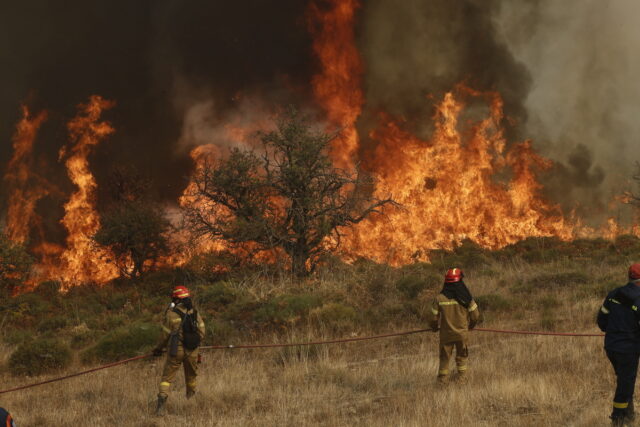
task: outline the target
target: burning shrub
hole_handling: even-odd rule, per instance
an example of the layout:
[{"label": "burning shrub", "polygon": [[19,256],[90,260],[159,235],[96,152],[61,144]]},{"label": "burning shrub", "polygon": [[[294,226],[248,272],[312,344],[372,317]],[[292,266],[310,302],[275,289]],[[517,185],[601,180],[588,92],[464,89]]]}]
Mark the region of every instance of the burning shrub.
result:
[{"label": "burning shrub", "polygon": [[327,153],[334,136],[314,131],[304,117],[292,109],[278,122],[276,131],[259,135],[264,154],[259,156],[252,151],[233,149],[225,159],[204,158],[198,165],[183,199],[183,206],[192,232],[199,236],[207,236],[223,240],[233,247],[243,247],[255,251],[283,251],[290,259],[293,272],[304,276],[314,269],[321,255],[327,251],[327,239],[333,236],[335,244],[339,242],[339,228],[347,227],[360,222],[386,204],[393,203],[390,199],[381,200],[373,197],[370,191],[372,180],[354,172],[347,172],[334,167]]},{"label": "burning shrub", "polygon": [[116,361],[125,358],[132,357],[150,349],[157,343],[160,337],[160,329],[158,324],[146,323],[138,323],[117,328],[104,336],[93,346],[83,352],[81,358],[84,363],[99,362],[107,362]]},{"label": "burning shrub", "polygon": [[102,226],[92,238],[100,245],[109,248],[121,273],[126,277],[135,278],[139,277],[162,256],[169,254],[170,250],[167,234],[171,228],[170,222],[165,218],[161,209],[151,203],[139,201],[133,201],[120,204],[102,216]]},{"label": "burning shrub", "polygon": [[59,341],[54,339],[45,339],[22,343],[10,357],[9,362],[9,367],[14,374],[21,375],[38,375],[65,368],[71,363],[71,353],[68,347]]}]

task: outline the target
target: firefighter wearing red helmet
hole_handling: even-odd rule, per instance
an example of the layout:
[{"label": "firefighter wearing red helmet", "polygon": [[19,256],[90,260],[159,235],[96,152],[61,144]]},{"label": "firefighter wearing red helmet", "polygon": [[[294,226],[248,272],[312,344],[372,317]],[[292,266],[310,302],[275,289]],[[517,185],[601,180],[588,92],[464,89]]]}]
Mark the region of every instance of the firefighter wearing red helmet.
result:
[{"label": "firefighter wearing red helmet", "polygon": [[200,344],[205,334],[205,326],[201,316],[193,306],[190,291],[184,286],[176,286],[172,293],[172,302],[165,312],[165,317],[162,329],[162,338],[153,352],[154,356],[161,356],[167,347],[168,353],[159,387],[156,415],[163,415],[166,411],[165,407],[170,387],[181,365],[184,366],[186,389],[186,398],[192,398],[196,390],[197,364]]},{"label": "firefighter wearing red helmet", "polygon": [[633,399],[635,384],[640,357],[640,263],[634,263],[628,270],[628,284],[615,289],[608,294],[603,303],[598,314],[597,323],[600,328],[605,334],[604,345],[607,356],[611,363],[616,376],[616,386],[611,417],[613,426],[621,426],[631,421],[635,418]]},{"label": "firefighter wearing red helmet", "polygon": [[440,331],[438,383],[445,384],[448,378],[450,360],[455,349],[458,380],[464,380],[467,372],[468,350],[468,331],[476,326],[480,320],[479,309],[470,292],[463,281],[464,274],[460,268],[451,268],[446,273],[442,291],[433,300],[430,313],[430,326],[434,332]]}]

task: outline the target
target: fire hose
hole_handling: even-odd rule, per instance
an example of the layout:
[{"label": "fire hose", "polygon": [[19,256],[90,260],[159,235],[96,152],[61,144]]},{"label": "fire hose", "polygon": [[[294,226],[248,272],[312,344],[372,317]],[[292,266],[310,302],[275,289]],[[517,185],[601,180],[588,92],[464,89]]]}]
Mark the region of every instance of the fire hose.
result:
[{"label": "fire hose", "polygon": [[[313,341],[294,343],[257,344],[249,345],[223,345],[201,346],[200,349],[205,350],[230,349],[280,348],[345,343],[394,337],[403,336],[427,332],[431,332],[431,329],[420,329],[408,331],[361,337],[355,337],[321,341]],[[152,356],[152,354],[145,354],[118,361],[82,371],[38,382],[3,390],[0,390],[0,395],[60,381],[125,364],[130,362],[147,358]],[[505,330],[499,329],[475,328],[473,331],[494,333],[549,336],[578,337],[603,337],[605,334],[595,333],[577,333],[534,331]]]}]

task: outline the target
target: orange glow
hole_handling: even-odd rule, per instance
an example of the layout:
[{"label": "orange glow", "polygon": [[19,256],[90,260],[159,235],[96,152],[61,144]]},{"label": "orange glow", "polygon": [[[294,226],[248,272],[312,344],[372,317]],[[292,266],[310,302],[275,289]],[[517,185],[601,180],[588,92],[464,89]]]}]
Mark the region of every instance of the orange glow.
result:
[{"label": "orange glow", "polygon": [[93,149],[97,145],[114,131],[110,124],[99,119],[103,111],[112,107],[114,103],[97,96],[91,96],[88,103],[80,105],[78,114],[68,123],[67,128],[69,132],[70,144],[61,149],[59,155],[60,161],[64,160],[69,178],[77,188],[64,206],[65,214],[61,222],[67,230],[66,246],[62,251],[51,244],[41,248],[44,258],[39,268],[47,279],[60,280],[64,289],[84,283],[104,283],[117,277],[119,273],[116,266],[108,261],[110,257],[108,253],[94,244],[91,238],[100,228],[100,220],[95,208],[97,184],[89,168],[88,157]]},{"label": "orange glow", "polygon": [[18,243],[24,243],[28,240],[30,229],[36,220],[35,207],[38,200],[46,195],[47,191],[33,172],[32,155],[33,145],[40,127],[47,117],[46,112],[41,112],[33,117],[28,108],[23,105],[22,110],[23,116],[17,126],[13,139],[13,155],[9,163],[3,180],[9,191],[6,232],[9,239]]},{"label": "orange glow", "polygon": [[321,72],[312,79],[313,92],[317,102],[327,113],[327,118],[331,124],[341,129],[341,135],[333,141],[332,158],[337,167],[344,168],[353,167],[358,149],[359,141],[355,123],[360,114],[364,99],[361,88],[361,78],[363,71],[363,65],[355,43],[355,37],[353,28],[355,12],[360,6],[358,0],[330,0],[328,8],[321,7],[316,2],[312,2],[309,7],[311,33],[314,37],[313,49],[320,62]]},{"label": "orange glow", "polygon": [[[427,260],[429,249],[450,249],[465,239],[470,239],[484,247],[496,249],[528,237],[556,236],[565,239],[573,238],[573,226],[564,219],[557,207],[545,201],[540,194],[541,185],[536,181],[536,172],[549,167],[551,163],[534,152],[529,141],[513,145],[508,151],[500,124],[502,117],[502,101],[497,94],[475,92],[459,86],[455,93],[447,93],[437,107],[434,117],[435,129],[430,141],[423,141],[401,130],[399,125],[385,116],[381,116],[381,126],[370,135],[379,144],[367,164],[378,179],[374,194],[382,198],[390,195],[403,206],[359,224],[345,242],[344,251],[351,256],[362,256],[397,265],[419,260]],[[488,99],[490,106],[489,116],[476,123],[466,132],[461,132],[459,118],[465,106],[463,98]],[[499,181],[496,176],[502,173],[512,174],[509,179]]]}]

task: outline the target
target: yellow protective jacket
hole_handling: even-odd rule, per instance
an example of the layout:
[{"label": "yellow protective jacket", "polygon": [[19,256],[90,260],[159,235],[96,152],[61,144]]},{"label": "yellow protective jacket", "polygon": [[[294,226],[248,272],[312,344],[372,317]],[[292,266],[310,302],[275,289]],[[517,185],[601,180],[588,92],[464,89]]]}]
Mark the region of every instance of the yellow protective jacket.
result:
[{"label": "yellow protective jacket", "polygon": [[[179,314],[175,313],[171,307],[165,313],[165,318],[162,327],[162,334],[161,339],[156,348],[162,350],[167,346],[170,337],[173,332],[177,332],[179,336],[179,346],[182,346],[183,334],[181,326],[180,328],[182,320]],[[201,342],[204,338],[205,334],[205,325],[203,320],[199,313],[197,313],[197,327]],[[184,313],[193,314],[194,310],[187,310],[181,303],[174,307]]]},{"label": "yellow protective jacket", "polygon": [[468,338],[468,331],[474,328],[476,324],[480,321],[480,314],[476,302],[472,299],[467,309],[454,299],[450,299],[442,294],[438,294],[433,300],[430,312],[430,326],[435,331],[440,330],[440,342],[443,344],[461,341],[466,342]]}]

